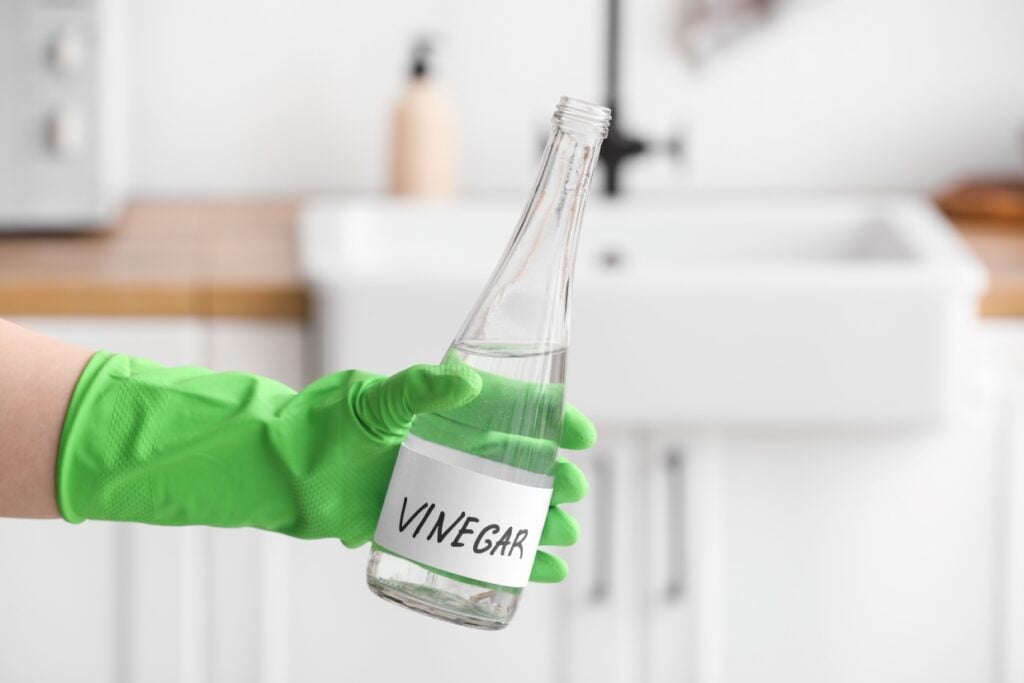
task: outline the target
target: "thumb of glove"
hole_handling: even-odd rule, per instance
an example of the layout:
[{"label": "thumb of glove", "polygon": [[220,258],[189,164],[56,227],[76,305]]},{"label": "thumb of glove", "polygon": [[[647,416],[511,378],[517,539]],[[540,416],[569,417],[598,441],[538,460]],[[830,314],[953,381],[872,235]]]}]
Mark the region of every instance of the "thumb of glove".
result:
[{"label": "thumb of glove", "polygon": [[382,438],[391,437],[401,438],[408,431],[414,417],[420,413],[445,411],[470,403],[482,390],[482,379],[475,371],[464,365],[435,365],[419,364],[406,369],[390,377],[380,379],[366,385],[356,400],[356,414],[375,435]]}]

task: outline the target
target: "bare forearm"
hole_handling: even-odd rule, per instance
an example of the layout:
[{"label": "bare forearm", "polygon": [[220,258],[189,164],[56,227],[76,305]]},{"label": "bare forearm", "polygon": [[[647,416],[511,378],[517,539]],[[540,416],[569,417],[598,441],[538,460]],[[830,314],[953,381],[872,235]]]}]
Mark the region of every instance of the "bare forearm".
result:
[{"label": "bare forearm", "polygon": [[0,319],[0,517],[19,517],[50,518],[58,516],[54,479],[59,442],[65,414],[73,389],[92,352],[35,333]]}]

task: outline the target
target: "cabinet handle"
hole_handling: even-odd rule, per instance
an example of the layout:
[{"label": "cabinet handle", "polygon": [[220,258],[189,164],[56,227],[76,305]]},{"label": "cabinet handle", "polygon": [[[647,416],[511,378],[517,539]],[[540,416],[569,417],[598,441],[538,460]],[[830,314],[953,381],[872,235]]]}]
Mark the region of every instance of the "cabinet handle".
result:
[{"label": "cabinet handle", "polygon": [[684,456],[680,449],[674,448],[666,453],[665,464],[667,495],[666,509],[668,517],[666,525],[667,532],[666,547],[667,579],[664,591],[664,598],[667,603],[675,603],[682,599],[686,591],[686,531],[685,508],[686,472]]},{"label": "cabinet handle", "polygon": [[615,497],[612,485],[612,477],[611,466],[605,453],[594,460],[594,490],[593,499],[595,507],[595,531],[593,547],[593,582],[589,592],[590,603],[600,605],[607,601],[611,593],[612,549],[612,530],[615,519],[613,506]]}]

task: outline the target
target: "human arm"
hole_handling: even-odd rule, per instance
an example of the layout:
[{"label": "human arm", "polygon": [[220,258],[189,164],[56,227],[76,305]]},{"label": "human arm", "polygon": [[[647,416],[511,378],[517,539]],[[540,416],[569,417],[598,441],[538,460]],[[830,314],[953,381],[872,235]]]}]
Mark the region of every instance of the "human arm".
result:
[{"label": "human arm", "polygon": [[59,516],[54,485],[57,453],[66,410],[77,381],[92,352],[48,337],[0,319],[0,517],[54,518]]},{"label": "human arm", "polygon": [[[397,451],[415,414],[449,409],[473,400],[480,390],[480,377],[468,367],[416,366],[389,378],[353,370],[324,377],[299,392],[266,378],[240,373],[216,373],[200,368],[169,368],[138,358],[79,349],[5,323],[0,330],[0,382],[4,387],[0,411],[5,436],[0,459],[0,516],[63,517],[71,522],[93,519],[175,525],[250,526],[307,538],[335,537],[354,547],[371,538]],[[541,538],[545,545],[570,545],[579,534],[575,520],[558,506],[582,498],[587,485],[578,468],[564,459],[557,465],[552,506]],[[562,445],[569,448],[585,448],[594,441],[593,426],[576,411],[568,409]],[[560,581],[567,571],[559,557],[539,552],[533,579]]]}]

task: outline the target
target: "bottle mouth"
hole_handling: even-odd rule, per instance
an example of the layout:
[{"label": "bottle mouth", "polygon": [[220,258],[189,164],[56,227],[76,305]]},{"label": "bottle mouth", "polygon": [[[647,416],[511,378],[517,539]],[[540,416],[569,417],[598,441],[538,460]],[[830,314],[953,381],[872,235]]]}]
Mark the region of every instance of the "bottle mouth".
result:
[{"label": "bottle mouth", "polygon": [[612,114],[609,108],[581,100],[563,96],[560,100],[551,121],[563,127],[567,127],[584,132],[599,133],[602,139],[607,135]]}]

